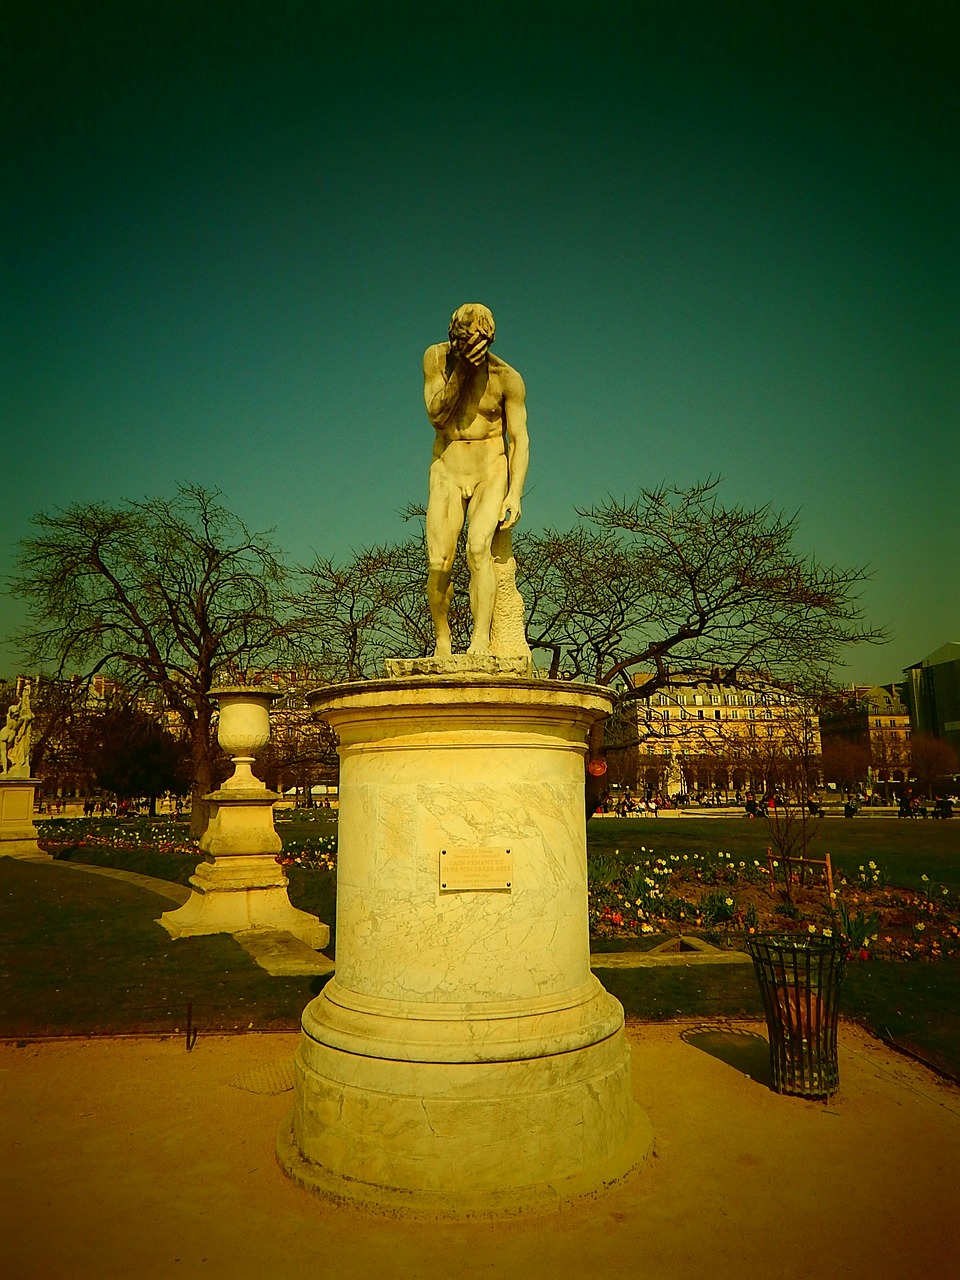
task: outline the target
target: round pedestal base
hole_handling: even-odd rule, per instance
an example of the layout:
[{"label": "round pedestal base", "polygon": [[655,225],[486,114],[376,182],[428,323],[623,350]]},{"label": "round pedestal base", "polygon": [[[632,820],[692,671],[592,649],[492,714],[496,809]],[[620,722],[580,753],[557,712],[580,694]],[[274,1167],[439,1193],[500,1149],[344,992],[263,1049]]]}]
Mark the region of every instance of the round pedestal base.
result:
[{"label": "round pedestal base", "polygon": [[296,1061],[296,1109],[277,1134],[277,1154],[282,1167],[298,1184],[325,1197],[386,1215],[428,1218],[500,1217],[512,1214],[555,1211],[573,1199],[595,1195],[627,1177],[649,1155],[654,1141],[649,1119],[632,1102],[629,1049],[622,1031],[600,1044],[569,1053],[535,1059],[461,1064],[396,1062],[357,1058],[323,1046],[310,1046],[309,1061],[323,1066],[324,1075],[304,1062],[303,1045]]},{"label": "round pedestal base", "polygon": [[619,1004],[592,979],[577,1002],[523,1013],[516,1009],[437,1009],[393,1007],[385,1000],[364,1013],[350,992],[339,992],[335,979],[304,1013],[304,1031],[295,1061],[295,1111],[277,1138],[280,1163],[302,1185],[336,1199],[354,1202],[382,1212],[440,1216],[490,1215],[556,1208],[573,1197],[594,1194],[626,1176],[649,1152],[653,1139],[648,1120],[633,1104],[629,1053]]}]

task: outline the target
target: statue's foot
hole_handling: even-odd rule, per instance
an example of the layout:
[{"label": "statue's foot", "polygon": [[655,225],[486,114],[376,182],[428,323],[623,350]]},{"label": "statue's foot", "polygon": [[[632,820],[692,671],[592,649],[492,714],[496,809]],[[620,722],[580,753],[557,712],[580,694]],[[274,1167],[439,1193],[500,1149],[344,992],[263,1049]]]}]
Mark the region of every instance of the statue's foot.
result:
[{"label": "statue's foot", "polygon": [[452,647],[450,643],[444,644],[438,643],[435,648],[433,656],[436,658],[450,658],[452,655]]},{"label": "statue's foot", "polygon": [[488,643],[482,643],[478,641],[471,644],[466,651],[469,655],[480,656],[489,656],[491,651]]}]

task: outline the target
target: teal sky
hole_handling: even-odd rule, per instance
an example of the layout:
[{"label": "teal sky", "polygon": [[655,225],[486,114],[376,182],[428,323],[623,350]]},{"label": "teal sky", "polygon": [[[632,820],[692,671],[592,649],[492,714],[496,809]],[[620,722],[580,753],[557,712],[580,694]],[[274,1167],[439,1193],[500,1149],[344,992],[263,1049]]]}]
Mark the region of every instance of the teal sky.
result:
[{"label": "teal sky", "polygon": [[[527,382],[532,458],[523,522],[530,528],[573,523],[573,506],[721,474],[725,499],[800,512],[800,547],[826,561],[874,568],[862,600],[870,622],[890,629],[887,647],[853,650],[843,680],[885,681],[960,633],[960,362],[960,13],[954,4],[728,2],[440,5],[358,2],[18,2],[3,19],[0,412],[4,498],[0,508],[0,574],[8,574],[32,513],[75,502],[172,495],[178,481],[220,487],[227,505],[255,529],[271,527],[291,562],[405,536],[399,509],[424,497],[432,434],[423,410],[419,360],[461,301],[485,301],[498,319],[497,351]],[[0,600],[0,632],[10,632],[19,615]],[[0,673],[19,667],[10,647],[0,650]]]}]

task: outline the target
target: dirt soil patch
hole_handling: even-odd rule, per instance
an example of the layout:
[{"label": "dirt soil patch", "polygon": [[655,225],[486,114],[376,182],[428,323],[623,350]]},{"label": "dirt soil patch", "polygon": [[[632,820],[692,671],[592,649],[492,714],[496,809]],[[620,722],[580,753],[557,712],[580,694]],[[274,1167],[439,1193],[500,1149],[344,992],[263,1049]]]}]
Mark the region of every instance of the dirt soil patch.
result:
[{"label": "dirt soil patch", "polygon": [[382,1280],[596,1277],[764,1277],[768,1280],[808,1280],[809,1276],[905,1278],[952,1275],[960,1252],[960,1221],[955,1212],[960,1173],[960,1089],[888,1050],[856,1027],[843,1025],[840,1040],[841,1091],[827,1104],[782,1097],[770,1091],[762,1025],[631,1024],[636,1098],[651,1117],[657,1152],[627,1184],[552,1216],[457,1224],[396,1221],[334,1206],[299,1189],[283,1175],[274,1157],[275,1132],[292,1107],[290,1063],[298,1038],[293,1034],[201,1037],[190,1054],[180,1038],[0,1043],[0,1207],[6,1280],[228,1276],[235,1280],[299,1280],[375,1276]]}]

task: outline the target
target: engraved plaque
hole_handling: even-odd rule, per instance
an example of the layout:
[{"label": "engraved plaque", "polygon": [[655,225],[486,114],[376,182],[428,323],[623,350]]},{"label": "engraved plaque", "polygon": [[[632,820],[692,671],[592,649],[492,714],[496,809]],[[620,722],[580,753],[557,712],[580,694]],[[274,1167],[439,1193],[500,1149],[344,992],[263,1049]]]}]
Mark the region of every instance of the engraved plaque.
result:
[{"label": "engraved plaque", "polygon": [[511,890],[513,879],[512,852],[502,847],[442,848],[439,858],[439,884],[441,892],[488,890]]}]

